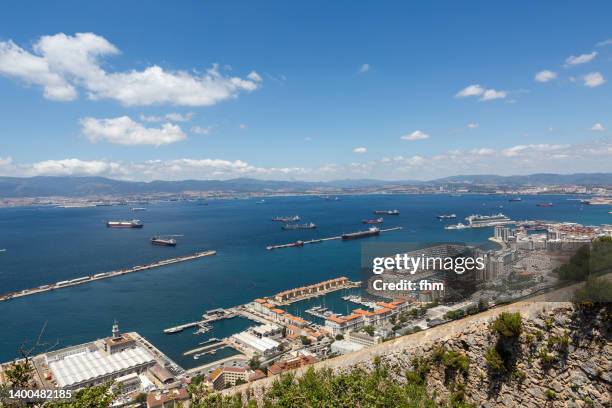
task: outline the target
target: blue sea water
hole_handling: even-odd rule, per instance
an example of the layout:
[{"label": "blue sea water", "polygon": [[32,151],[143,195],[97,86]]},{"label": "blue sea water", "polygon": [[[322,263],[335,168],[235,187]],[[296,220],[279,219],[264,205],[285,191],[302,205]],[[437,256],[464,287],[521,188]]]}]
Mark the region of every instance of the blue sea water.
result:
[{"label": "blue sea water", "polygon": [[[248,327],[251,323],[240,318],[218,322],[208,334],[195,336],[189,331],[175,335],[164,335],[162,330],[175,324],[198,319],[204,311],[218,307],[229,307],[286,289],[341,276],[358,280],[360,276],[361,246],[363,242],[420,242],[457,241],[480,245],[490,245],[491,228],[450,231],[442,229],[445,224],[462,221],[464,217],[474,213],[487,214],[501,212],[514,219],[541,219],[597,225],[612,222],[608,206],[583,206],[565,196],[523,197],[523,202],[508,202],[506,197],[483,195],[448,196],[438,195],[369,195],[365,196],[343,196],[340,201],[327,201],[317,197],[287,197],[267,198],[264,204],[257,204],[257,200],[215,200],[204,206],[194,202],[152,203],[145,212],[132,213],[126,206],[72,209],[33,207],[0,209],[0,248],[7,248],[0,255],[0,289],[2,293],[211,249],[219,252],[214,256],[0,303],[0,362],[15,358],[20,343],[35,338],[46,321],[45,339],[50,342],[59,341],[59,347],[81,343],[109,335],[113,320],[117,318],[123,331],[137,331],[184,367],[194,366],[194,361],[181,355],[209,337],[223,337]],[[298,239],[332,236],[364,229],[361,219],[374,218],[373,209],[396,209],[401,210],[401,216],[385,216],[385,227],[402,226],[402,230],[363,240],[326,242],[305,247],[266,251],[266,245],[292,242]],[[304,222],[316,222],[317,230],[282,231],[279,223],[271,222],[273,216],[299,214]],[[104,222],[114,219],[130,219],[136,216],[145,224],[143,229],[107,229]],[[150,236],[179,234],[177,248],[150,245]],[[346,313],[338,294],[330,295],[329,305],[338,313]],[[436,214],[457,213],[458,219],[439,222]],[[556,204],[548,208],[536,207],[542,201]],[[216,359],[232,352],[226,350],[217,353]],[[303,313],[299,305],[291,311]]]}]

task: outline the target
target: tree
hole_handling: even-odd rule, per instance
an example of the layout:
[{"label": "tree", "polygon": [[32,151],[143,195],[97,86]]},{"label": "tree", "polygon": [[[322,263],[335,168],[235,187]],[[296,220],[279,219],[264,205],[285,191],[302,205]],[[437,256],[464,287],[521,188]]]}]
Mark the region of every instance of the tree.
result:
[{"label": "tree", "polygon": [[109,382],[103,385],[85,388],[77,391],[69,401],[57,402],[53,402],[45,405],[45,407],[56,408],[108,408],[111,404],[116,396],[111,390],[111,383]]},{"label": "tree", "polygon": [[515,338],[521,335],[522,329],[522,318],[519,312],[513,313],[507,312],[503,312],[491,323],[490,330],[494,333],[496,333],[504,337],[513,337]]},{"label": "tree", "polygon": [[259,369],[261,365],[261,363],[258,355],[254,355],[249,361],[249,367],[253,370]]},{"label": "tree", "polygon": [[363,327],[362,330],[364,332],[371,336],[375,336],[374,335],[375,330],[373,326],[369,325],[367,325]]},{"label": "tree", "polygon": [[335,337],[335,340],[343,340],[344,338],[345,337],[341,334],[337,334]]},{"label": "tree", "polygon": [[312,342],[312,340],[307,337],[303,335],[299,338],[301,339],[301,343],[305,346],[307,346],[311,344]]}]

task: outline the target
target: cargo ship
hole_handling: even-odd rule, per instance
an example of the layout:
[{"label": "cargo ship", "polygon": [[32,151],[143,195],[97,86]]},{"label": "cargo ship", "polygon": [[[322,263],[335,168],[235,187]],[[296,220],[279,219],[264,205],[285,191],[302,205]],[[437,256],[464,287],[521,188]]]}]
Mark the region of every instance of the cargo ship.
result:
[{"label": "cargo ship", "polygon": [[274,217],[273,216],[272,221],[279,222],[286,222],[284,223],[291,222],[296,222],[300,220],[300,217],[297,215],[293,216],[280,216]]},{"label": "cargo ship", "polygon": [[108,228],[142,228],[143,224],[139,220],[133,219],[135,220],[128,221],[124,220],[116,221],[108,221],[106,224]]},{"label": "cargo ship", "polygon": [[376,210],[375,209],[374,214],[379,214],[394,215],[398,215],[400,214],[399,210],[395,209],[393,210]]},{"label": "cargo ship", "polygon": [[144,207],[135,207],[131,208],[132,209],[130,210],[134,212],[139,211],[145,211],[148,209]]},{"label": "cargo ship", "polygon": [[299,240],[292,243],[279,245],[270,245],[265,248],[268,250],[278,249],[282,248],[299,247],[303,247],[304,245],[304,241]]},{"label": "cargo ship", "polygon": [[176,246],[177,243],[175,239],[169,238],[157,237],[153,237],[152,239],[151,237],[151,242],[153,245],[166,246]]},{"label": "cargo ship", "polygon": [[439,219],[453,219],[457,217],[456,214],[443,214],[436,217]]},{"label": "cargo ship", "polygon": [[298,224],[286,224],[282,226],[283,231],[284,230],[290,230],[311,229],[315,229],[317,225],[311,222],[310,223]]},{"label": "cargo ship", "polygon": [[539,207],[552,207],[553,205],[554,204],[549,202],[547,203],[541,203],[535,204]]},{"label": "cargo ship", "polygon": [[512,223],[512,221],[502,213],[492,215],[488,216],[482,215],[472,215],[465,218],[466,221],[468,221],[470,227],[486,227],[498,225],[502,225]]},{"label": "cargo ship", "polygon": [[381,218],[371,219],[366,219],[362,220],[362,223],[365,224],[381,224],[385,221],[384,220],[381,216]]},{"label": "cargo ship", "polygon": [[522,198],[518,197],[514,198],[511,198],[507,201],[512,202],[521,202],[522,200]]},{"label": "cargo ship", "polygon": [[380,233],[380,229],[376,227],[372,227],[365,231],[360,231],[352,233],[342,234],[341,238],[343,239],[341,240],[349,240],[369,237],[374,236],[378,236]]}]

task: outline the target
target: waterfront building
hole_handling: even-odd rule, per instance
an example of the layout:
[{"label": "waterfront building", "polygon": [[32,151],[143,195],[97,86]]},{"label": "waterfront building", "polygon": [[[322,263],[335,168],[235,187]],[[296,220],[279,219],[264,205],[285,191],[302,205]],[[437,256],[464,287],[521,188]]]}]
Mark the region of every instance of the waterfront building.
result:
[{"label": "waterfront building", "polygon": [[211,373],[209,378],[214,390],[222,390],[228,387],[235,386],[237,382],[244,383],[258,380],[267,376],[260,370],[256,370],[254,371],[246,368],[238,367],[219,367]]}]

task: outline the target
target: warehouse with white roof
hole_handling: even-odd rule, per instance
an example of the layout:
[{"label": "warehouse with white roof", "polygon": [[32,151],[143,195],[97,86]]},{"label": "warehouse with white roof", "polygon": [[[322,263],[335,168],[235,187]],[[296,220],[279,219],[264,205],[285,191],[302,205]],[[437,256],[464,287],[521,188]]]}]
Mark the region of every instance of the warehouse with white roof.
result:
[{"label": "warehouse with white roof", "polygon": [[272,355],[278,352],[280,343],[276,341],[269,338],[264,337],[260,338],[248,332],[244,331],[239,333],[232,336],[237,342],[244,346],[249,348],[258,353],[265,356]]},{"label": "warehouse with white roof", "polygon": [[102,350],[85,347],[72,354],[47,361],[49,369],[58,387],[69,389],[94,386],[133,373],[141,373],[156,363],[153,356],[142,347],[137,346],[112,354],[108,354]]}]

